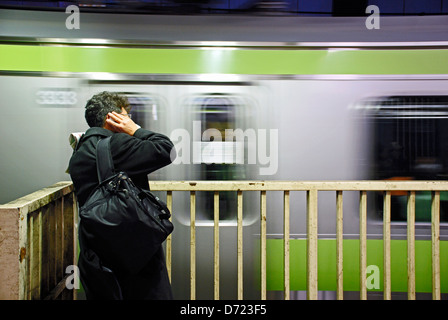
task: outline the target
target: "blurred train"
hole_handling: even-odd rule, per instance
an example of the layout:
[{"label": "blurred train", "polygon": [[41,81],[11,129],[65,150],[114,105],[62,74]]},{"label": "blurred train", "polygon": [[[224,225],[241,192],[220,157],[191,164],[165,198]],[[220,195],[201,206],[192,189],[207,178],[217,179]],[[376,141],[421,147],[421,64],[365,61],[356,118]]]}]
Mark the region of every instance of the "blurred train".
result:
[{"label": "blurred train", "polygon": [[[448,17],[383,17],[380,30],[367,30],[364,18],[261,17],[257,16],[233,17],[164,16],[81,13],[80,30],[65,29],[65,13],[51,12],[0,10],[0,83],[1,121],[0,202],[4,203],[70,177],[65,172],[72,150],[68,142],[69,133],[85,131],[84,105],[92,95],[105,90],[125,94],[132,105],[132,118],[141,126],[170,136],[179,152],[175,163],[150,175],[148,180],[317,180],[406,179],[446,180],[448,172]],[[213,237],[212,194],[198,191],[197,215],[197,299],[213,299]],[[236,241],[236,195],[228,191],[220,197],[221,252],[221,299],[235,299],[237,294]],[[174,193],[175,233],[173,239],[173,286],[176,299],[189,299],[189,213],[188,194]],[[319,298],[333,298],[336,284],[331,263],[336,223],[334,194],[320,192],[319,197]],[[259,299],[258,253],[259,225],[259,194],[244,194],[244,299]],[[283,232],[281,193],[270,192],[267,199],[268,275],[268,299],[282,298],[281,243]],[[303,299],[305,256],[299,256],[306,238],[305,193],[291,192],[291,298]],[[406,290],[406,261],[401,254],[406,238],[405,195],[397,193],[392,196],[392,297],[401,298]],[[429,194],[417,194],[417,297],[424,298],[431,289],[430,260]],[[345,289],[347,298],[358,297],[356,279],[350,279],[351,262],[356,264],[358,252],[355,241],[359,238],[358,195],[347,192],[344,198]],[[381,194],[369,193],[368,228],[368,264],[382,264],[382,229]],[[441,240],[448,238],[448,195],[441,194]],[[441,246],[442,294],[448,293],[447,248],[443,240]],[[381,288],[369,291],[370,298],[381,296]]]}]

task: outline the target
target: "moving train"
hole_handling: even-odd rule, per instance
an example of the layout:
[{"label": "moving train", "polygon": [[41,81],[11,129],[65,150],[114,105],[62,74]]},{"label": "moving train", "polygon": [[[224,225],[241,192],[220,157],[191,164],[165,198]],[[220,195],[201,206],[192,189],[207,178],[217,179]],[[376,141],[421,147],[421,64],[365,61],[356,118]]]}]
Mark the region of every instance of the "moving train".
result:
[{"label": "moving train", "polygon": [[[178,155],[173,164],[149,175],[149,180],[360,180],[364,179],[445,180],[448,174],[448,16],[381,17],[380,30],[367,29],[364,17],[181,16],[164,16],[81,12],[80,29],[67,29],[65,12],[13,10],[0,10],[0,79],[1,123],[0,202],[4,203],[57,182],[70,179],[66,170],[72,151],[68,139],[71,133],[85,131],[84,105],[93,94],[106,90],[126,95],[132,105],[132,118],[142,127],[166,134],[176,145]],[[213,194],[197,192],[197,227],[197,299],[213,299]],[[236,256],[236,195],[227,191],[220,197],[221,283],[220,299],[235,299],[237,283]],[[187,194],[174,193],[173,282],[175,299],[189,299],[189,207]],[[281,193],[271,192],[267,198],[268,299],[283,298],[281,262],[283,229]],[[244,299],[259,299],[259,278],[257,269],[259,238],[259,197],[248,193],[244,200]],[[319,198],[319,298],[335,298],[336,280],[324,266],[330,263],[335,236],[334,195],[323,193]],[[299,254],[306,243],[305,194],[292,192],[291,197],[291,270],[291,298],[305,298],[304,262]],[[421,193],[417,195],[416,221],[417,298],[430,297],[431,285],[430,262],[430,195]],[[406,297],[406,260],[401,253],[406,239],[406,196],[396,192],[392,197],[392,296],[396,298]],[[368,264],[381,264],[382,208],[381,195],[368,193]],[[344,200],[344,240],[346,264],[356,263],[358,252],[356,242],[359,237],[358,195],[347,194]],[[444,299],[448,291],[446,242],[441,241],[441,288]],[[441,193],[441,240],[448,238],[448,195]],[[358,298],[359,284],[347,274],[345,278],[346,298]],[[382,297],[382,288],[369,290],[369,298]]]}]

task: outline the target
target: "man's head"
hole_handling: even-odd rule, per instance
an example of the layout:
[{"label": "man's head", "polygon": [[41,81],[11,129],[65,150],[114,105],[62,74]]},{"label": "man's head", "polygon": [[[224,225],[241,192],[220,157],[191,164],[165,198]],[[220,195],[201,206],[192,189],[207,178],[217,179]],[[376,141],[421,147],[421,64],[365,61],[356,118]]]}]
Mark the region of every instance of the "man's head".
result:
[{"label": "man's head", "polygon": [[104,127],[106,118],[109,113],[113,112],[122,113],[122,109],[126,110],[126,113],[129,113],[130,109],[130,105],[126,97],[119,95],[115,93],[105,91],[95,95],[88,101],[86,105],[85,116],[87,122],[90,127]]}]

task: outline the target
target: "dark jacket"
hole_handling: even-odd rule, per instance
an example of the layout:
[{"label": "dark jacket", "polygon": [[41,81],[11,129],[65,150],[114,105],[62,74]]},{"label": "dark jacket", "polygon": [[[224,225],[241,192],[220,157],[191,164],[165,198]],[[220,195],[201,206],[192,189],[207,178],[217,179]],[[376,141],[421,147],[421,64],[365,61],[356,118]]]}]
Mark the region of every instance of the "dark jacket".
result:
[{"label": "dark jacket", "polygon": [[[115,133],[104,128],[94,127],[88,129],[80,141],[70,160],[69,170],[75,189],[79,205],[82,207],[93,190],[98,184],[96,164],[96,145],[100,139],[111,136],[110,147],[113,160],[116,171],[125,171],[138,187],[149,189],[148,174],[171,163],[170,154],[174,144],[165,136],[148,130],[138,129],[133,136],[123,133]],[[85,236],[81,218],[79,229],[80,254],[78,263],[82,283],[88,299],[172,299],[171,288],[166,270],[165,259],[162,246],[149,262],[146,267],[137,274],[130,274],[121,270],[112,270],[100,260],[101,253],[93,252]]]}]

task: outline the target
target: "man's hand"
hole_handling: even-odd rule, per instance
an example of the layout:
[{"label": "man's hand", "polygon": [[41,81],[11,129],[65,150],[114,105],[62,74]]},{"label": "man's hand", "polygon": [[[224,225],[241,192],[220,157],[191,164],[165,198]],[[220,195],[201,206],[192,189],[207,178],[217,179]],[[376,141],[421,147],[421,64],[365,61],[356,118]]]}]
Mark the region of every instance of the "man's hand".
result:
[{"label": "man's hand", "polygon": [[136,130],[139,128],[128,116],[116,113],[117,112],[113,112],[108,114],[106,121],[109,125],[112,131],[117,132],[125,133],[130,135],[133,136]]}]

